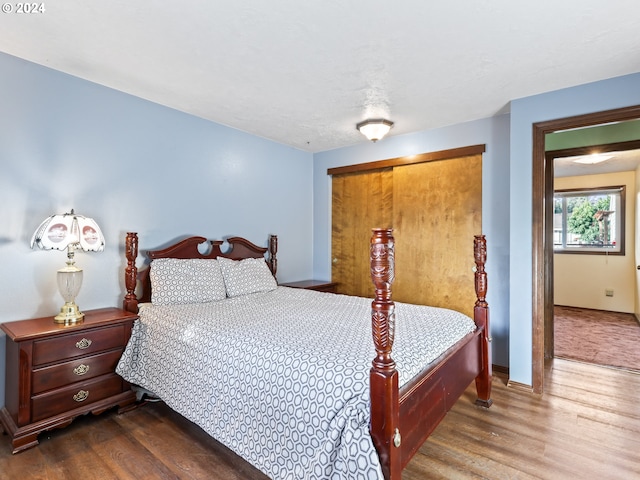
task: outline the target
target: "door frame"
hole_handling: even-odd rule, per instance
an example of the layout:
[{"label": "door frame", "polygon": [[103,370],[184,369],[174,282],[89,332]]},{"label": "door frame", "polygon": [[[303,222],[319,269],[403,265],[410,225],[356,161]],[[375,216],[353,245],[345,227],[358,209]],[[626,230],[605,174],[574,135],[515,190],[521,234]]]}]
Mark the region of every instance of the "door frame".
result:
[{"label": "door frame", "polygon": [[547,161],[545,153],[545,134],[557,131],[579,128],[614,122],[631,120],[640,118],[640,105],[627,107],[541,122],[533,123],[533,154],[532,225],[532,287],[532,388],[535,393],[544,393],[544,366],[546,358],[552,358],[553,352],[553,239],[552,216],[549,212],[553,203],[553,161]]}]

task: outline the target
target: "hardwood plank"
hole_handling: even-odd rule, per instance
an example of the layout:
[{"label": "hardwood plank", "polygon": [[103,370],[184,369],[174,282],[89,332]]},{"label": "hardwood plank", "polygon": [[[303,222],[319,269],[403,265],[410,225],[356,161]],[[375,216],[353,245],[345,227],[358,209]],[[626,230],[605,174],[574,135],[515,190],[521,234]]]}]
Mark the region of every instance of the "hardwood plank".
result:
[{"label": "hardwood plank", "polygon": [[[472,406],[473,392],[469,389],[420,450],[420,455],[409,464],[405,472],[405,478],[629,478],[640,475],[640,437],[637,430],[640,426],[640,408],[631,400],[640,386],[640,376],[631,372],[554,359],[546,368],[547,392],[540,396],[505,387],[506,379],[496,376],[493,383],[494,405],[484,412]],[[431,476],[418,476],[434,466],[438,470]]]},{"label": "hardwood plank", "polygon": [[[488,479],[629,478],[640,478],[640,407],[636,399],[640,397],[640,374],[627,371],[556,359],[547,364],[545,371],[546,392],[542,396],[507,387],[505,375],[497,374],[493,380],[494,405],[488,410],[474,406],[475,393],[472,385],[467,390],[402,473],[405,480],[444,479]],[[0,478],[56,479],[112,479],[265,480],[269,478],[161,402],[149,404],[120,416],[113,411],[97,416],[90,415],[76,419],[69,427],[42,434],[37,447],[12,456],[8,435],[0,435]]]},{"label": "hardwood plank", "polygon": [[[150,415],[143,417],[122,415],[115,420],[123,428],[129,431],[139,444],[144,446],[155,458],[162,460],[178,478],[206,478],[210,472],[215,472],[224,479],[267,478],[245,462],[240,462],[238,457],[213,439],[198,427],[171,410],[163,404],[159,404],[150,409]],[[182,442],[175,442],[174,438],[193,438],[198,440],[190,443]],[[219,450],[220,455],[211,455],[211,444]]]}]

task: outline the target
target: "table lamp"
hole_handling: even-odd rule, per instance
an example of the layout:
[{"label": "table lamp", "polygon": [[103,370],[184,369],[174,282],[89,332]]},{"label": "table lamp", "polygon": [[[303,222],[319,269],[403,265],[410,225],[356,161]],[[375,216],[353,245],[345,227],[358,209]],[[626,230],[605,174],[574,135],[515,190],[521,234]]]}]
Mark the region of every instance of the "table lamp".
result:
[{"label": "table lamp", "polygon": [[75,250],[90,251],[102,251],[104,247],[104,238],[98,225],[93,219],[75,214],[73,209],[70,213],[52,215],[42,222],[33,235],[31,241],[31,249],[35,246],[47,250],[62,250],[67,249],[67,255],[68,259],[65,267],[57,271],[57,280],[59,291],[65,302],[58,315],[54,317],[54,323],[71,324],[83,322],[84,315],[75,303],[75,299],[79,292],[83,277],[83,271],[75,265],[74,254]]}]

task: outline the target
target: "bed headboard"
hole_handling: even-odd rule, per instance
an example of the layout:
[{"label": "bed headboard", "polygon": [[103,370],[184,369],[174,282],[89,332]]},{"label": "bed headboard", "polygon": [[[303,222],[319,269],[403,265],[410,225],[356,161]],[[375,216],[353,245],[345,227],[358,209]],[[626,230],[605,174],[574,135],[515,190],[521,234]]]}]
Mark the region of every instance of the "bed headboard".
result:
[{"label": "bed headboard", "polygon": [[[275,278],[277,269],[277,235],[270,235],[268,248],[260,247],[241,237],[231,237],[225,240],[208,240],[203,237],[196,236],[187,238],[161,250],[146,251],[146,256],[149,261],[160,258],[197,259],[214,259],[219,256],[236,260],[248,258],[263,258],[268,251],[268,256],[266,260],[270,270]],[[125,271],[125,284],[127,292],[123,302],[123,309],[137,314],[139,303],[151,301],[151,284],[149,276],[149,266],[139,270],[136,266],[136,261],[138,254],[138,237],[136,232],[129,232],[126,237],[125,244],[125,252],[127,263]],[[209,251],[202,253],[198,247],[204,243],[210,243]],[[225,243],[229,244],[229,249],[223,252],[221,246]],[[139,296],[135,293],[139,282],[141,295]]]}]

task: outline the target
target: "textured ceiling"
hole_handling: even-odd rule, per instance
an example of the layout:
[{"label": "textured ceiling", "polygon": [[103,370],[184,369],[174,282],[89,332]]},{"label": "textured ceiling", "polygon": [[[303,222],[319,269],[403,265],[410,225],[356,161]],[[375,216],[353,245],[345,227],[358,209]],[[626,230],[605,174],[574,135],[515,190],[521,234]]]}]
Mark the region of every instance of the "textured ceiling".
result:
[{"label": "textured ceiling", "polygon": [[509,100],[640,71],[640,2],[636,0],[539,0],[533,3],[508,0],[427,1],[329,0],[253,0],[231,1],[207,0],[180,1],[154,0],[44,0],[45,12],[32,14],[0,13],[0,51],[103,85],[266,138],[314,153],[367,141],[355,130],[355,124],[369,117],[385,117],[395,122],[392,136],[488,117],[508,110]]}]

